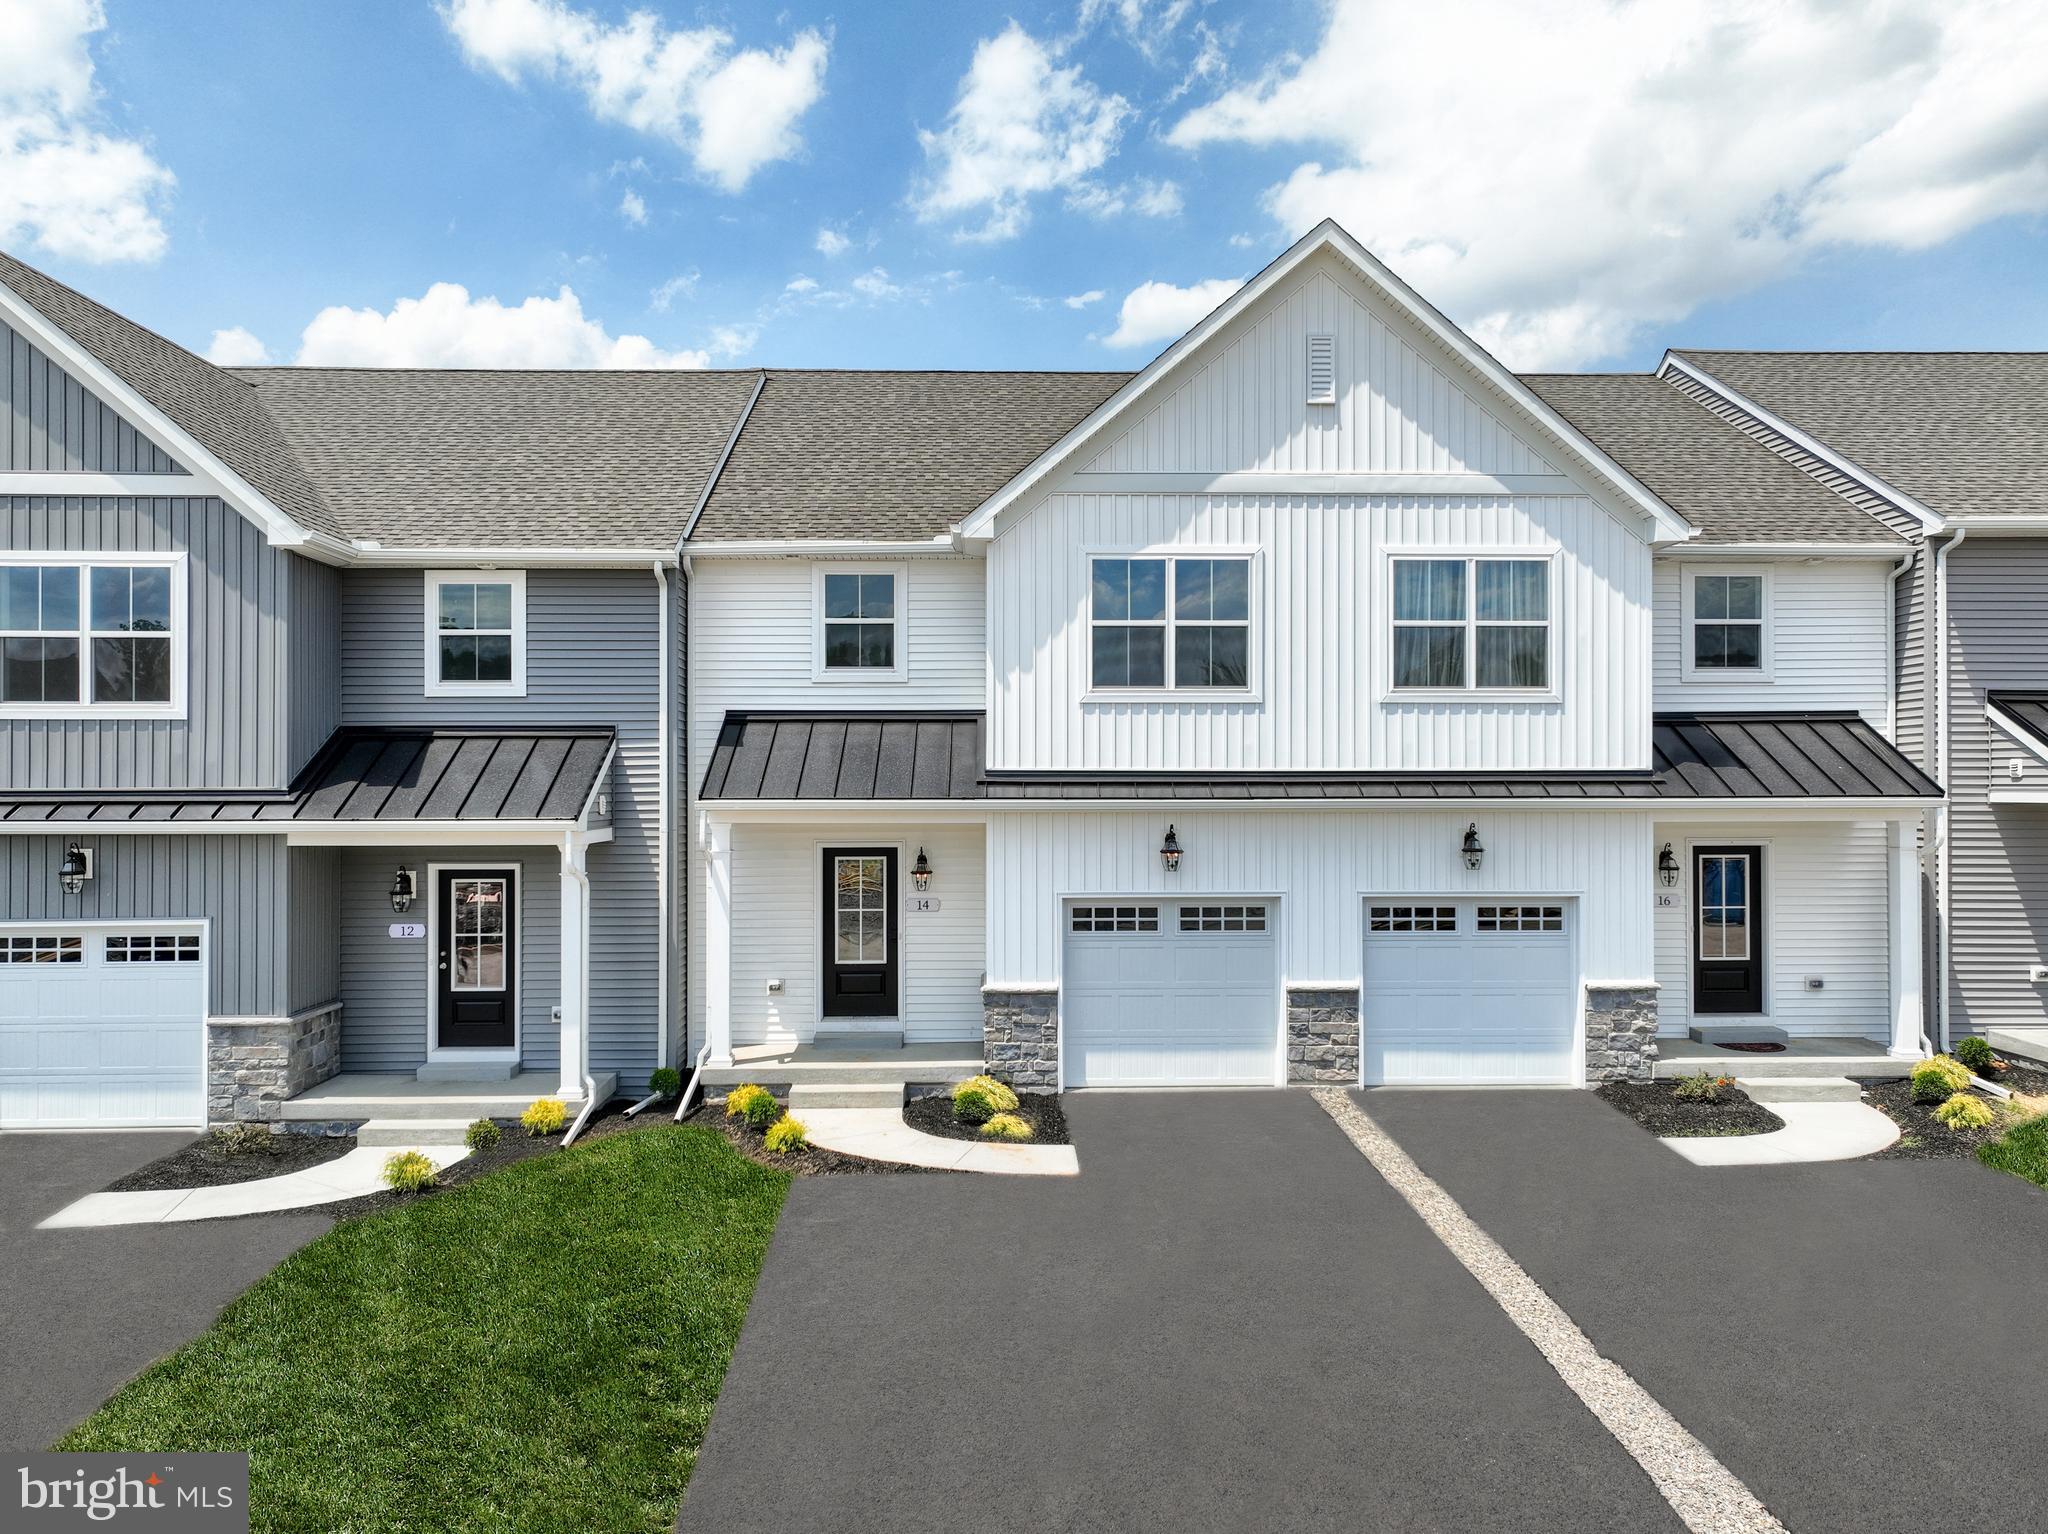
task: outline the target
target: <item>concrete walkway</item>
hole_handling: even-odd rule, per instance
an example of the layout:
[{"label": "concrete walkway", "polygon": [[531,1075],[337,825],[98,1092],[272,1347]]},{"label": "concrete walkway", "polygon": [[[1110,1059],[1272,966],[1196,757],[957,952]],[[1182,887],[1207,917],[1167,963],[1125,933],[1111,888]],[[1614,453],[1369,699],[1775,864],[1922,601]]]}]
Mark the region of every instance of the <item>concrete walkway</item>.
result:
[{"label": "concrete walkway", "polygon": [[1772,1103],[1766,1105],[1785,1122],[1785,1129],[1760,1135],[1730,1136],[1666,1137],[1662,1142],[1694,1165],[1722,1167],[1848,1160],[1882,1151],[1900,1137],[1896,1122],[1882,1112],[1863,1103]]},{"label": "concrete walkway", "polygon": [[66,1229],[195,1221],[312,1208],[384,1190],[383,1169],[387,1158],[411,1149],[426,1155],[439,1170],[469,1155],[461,1145],[359,1147],[332,1161],[275,1177],[198,1188],[92,1193],[39,1222],[38,1229]]},{"label": "concrete walkway", "polygon": [[1072,1145],[1038,1145],[958,1140],[929,1135],[908,1126],[900,1109],[805,1109],[800,1116],[812,1144],[847,1155],[936,1170],[951,1170],[1026,1176],[1073,1176],[1079,1172],[1078,1158]]}]

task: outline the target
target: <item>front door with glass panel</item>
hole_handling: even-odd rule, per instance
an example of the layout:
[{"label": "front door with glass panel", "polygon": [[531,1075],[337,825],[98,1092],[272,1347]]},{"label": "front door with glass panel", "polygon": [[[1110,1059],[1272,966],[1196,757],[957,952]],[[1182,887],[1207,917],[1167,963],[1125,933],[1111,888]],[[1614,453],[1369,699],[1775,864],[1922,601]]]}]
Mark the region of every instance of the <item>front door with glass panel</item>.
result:
[{"label": "front door with glass panel", "polygon": [[438,1047],[445,1049],[511,1049],[515,1041],[514,987],[516,972],[515,870],[503,869],[443,870],[438,875],[437,931]]},{"label": "front door with glass panel", "polygon": [[1694,1013],[1757,1014],[1764,1012],[1763,858],[1760,846],[1696,847],[1694,851]]},{"label": "front door with glass panel", "polygon": [[897,851],[893,848],[827,848],[823,850],[822,895],[824,904],[821,1012],[825,1018],[892,1018],[898,1015],[899,973]]}]

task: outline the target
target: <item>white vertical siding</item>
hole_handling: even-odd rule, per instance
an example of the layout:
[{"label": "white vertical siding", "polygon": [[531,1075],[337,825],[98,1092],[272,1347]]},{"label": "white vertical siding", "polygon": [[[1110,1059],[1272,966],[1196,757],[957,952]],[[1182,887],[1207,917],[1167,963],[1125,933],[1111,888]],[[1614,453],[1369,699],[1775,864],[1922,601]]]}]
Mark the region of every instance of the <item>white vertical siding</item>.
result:
[{"label": "white vertical siding", "polygon": [[[1696,1019],[1691,1012],[1693,898],[1688,843],[1764,846],[1764,941],[1769,1021],[1793,1034],[1830,1034],[1890,1038],[1889,904],[1886,834],[1881,822],[1816,822],[1753,827],[1659,823],[1654,832],[1658,845],[1670,840],[1684,870],[1675,907],[1656,912],[1656,973],[1660,986],[1660,1032],[1682,1036]],[[1809,975],[1824,981],[1820,992],[1804,988]]]},{"label": "white vertical siding", "polygon": [[1841,560],[1742,563],[1739,569],[1768,571],[1772,613],[1771,680],[1686,681],[1683,668],[1689,636],[1685,633],[1683,574],[1689,562],[1665,557],[1654,564],[1655,704],[1658,711],[1855,710],[1881,732],[1888,727],[1889,699],[1887,681],[1892,614],[1889,575],[1897,561]]},{"label": "white vertical siding", "polygon": [[[1651,564],[1647,545],[1589,498],[1577,495],[1377,497],[1053,493],[998,537],[989,556],[991,698],[988,746],[990,766],[1001,769],[1170,771],[1624,769],[1648,767]],[[1258,549],[1257,700],[1089,700],[1088,549],[1172,546]],[[1385,603],[1385,552],[1419,548],[1558,552],[1557,701],[1447,701],[1386,697],[1392,631]]]}]

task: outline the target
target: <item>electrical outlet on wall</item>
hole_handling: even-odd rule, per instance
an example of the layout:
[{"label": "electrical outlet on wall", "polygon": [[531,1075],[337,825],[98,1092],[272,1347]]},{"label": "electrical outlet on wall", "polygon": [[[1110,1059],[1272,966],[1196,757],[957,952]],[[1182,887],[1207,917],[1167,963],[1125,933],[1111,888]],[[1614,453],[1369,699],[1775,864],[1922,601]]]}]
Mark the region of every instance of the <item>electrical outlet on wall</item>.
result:
[{"label": "electrical outlet on wall", "polygon": [[2037,983],[2048,982],[2048,965],[2040,964],[2030,966],[2028,978],[2030,982]]},{"label": "electrical outlet on wall", "polygon": [[1805,989],[1812,991],[1820,991],[1824,989],[1824,978],[1819,976],[1806,976],[1804,982]]}]

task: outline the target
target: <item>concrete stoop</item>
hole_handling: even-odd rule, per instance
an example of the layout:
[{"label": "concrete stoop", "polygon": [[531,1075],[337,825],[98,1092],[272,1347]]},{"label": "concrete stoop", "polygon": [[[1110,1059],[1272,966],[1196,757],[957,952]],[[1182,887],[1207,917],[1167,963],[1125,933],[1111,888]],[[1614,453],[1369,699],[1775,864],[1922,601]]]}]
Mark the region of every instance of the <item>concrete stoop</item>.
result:
[{"label": "concrete stoop", "polygon": [[364,1122],[356,1130],[356,1142],[359,1147],[459,1146],[465,1144],[465,1134],[472,1119],[377,1119]]},{"label": "concrete stoop", "polygon": [[800,1115],[806,1111],[863,1109],[886,1110],[902,1110],[908,1083],[898,1081],[893,1083],[845,1082],[808,1082],[793,1084],[788,1092],[788,1107],[792,1114]]},{"label": "concrete stoop", "polygon": [[1808,1075],[1807,1076],[1736,1076],[1735,1085],[1753,1101],[1763,1104],[1791,1103],[1861,1102],[1863,1091],[1854,1080],[1841,1076]]}]

